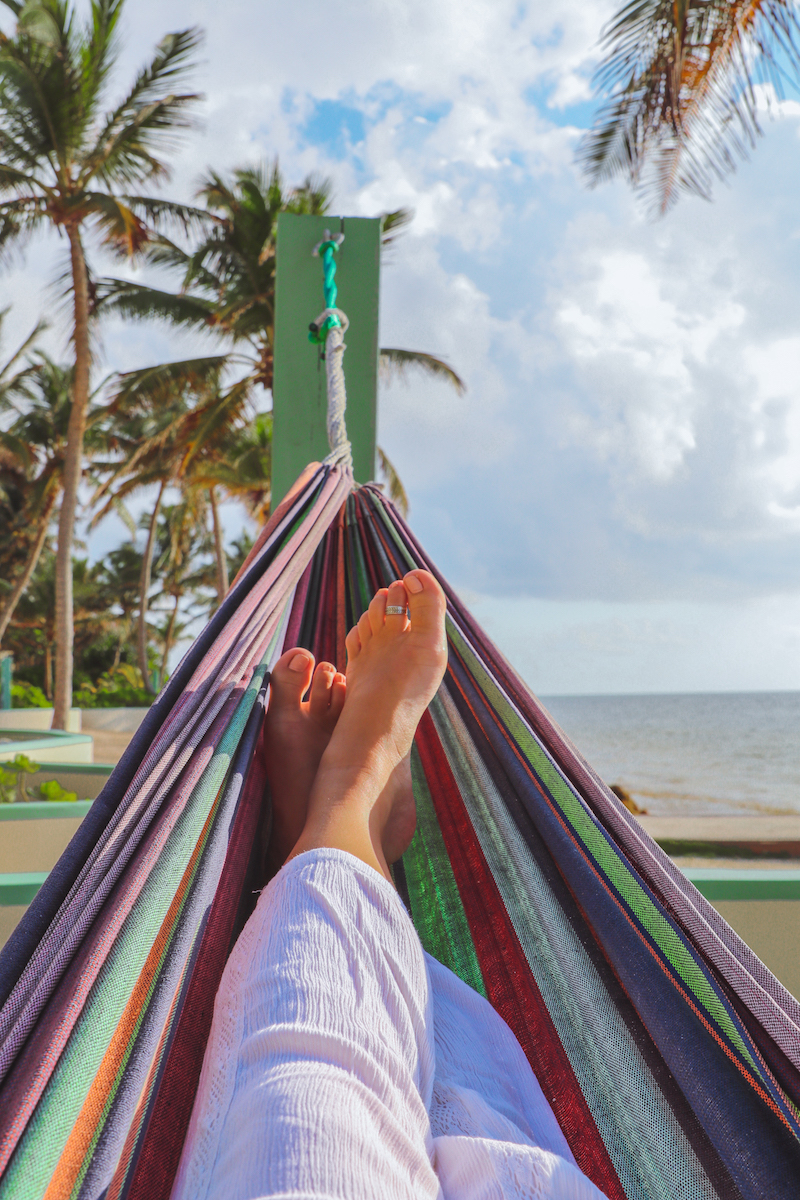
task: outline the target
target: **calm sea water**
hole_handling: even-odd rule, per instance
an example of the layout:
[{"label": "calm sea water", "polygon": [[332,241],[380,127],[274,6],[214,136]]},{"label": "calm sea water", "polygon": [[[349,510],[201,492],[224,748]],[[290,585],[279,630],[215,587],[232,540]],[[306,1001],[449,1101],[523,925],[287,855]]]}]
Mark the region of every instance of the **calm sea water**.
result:
[{"label": "calm sea water", "polygon": [[543,702],[554,718],[607,783],[622,785],[653,815],[684,814],[702,815],[759,812],[800,812],[800,692],[571,697],[543,697]]}]

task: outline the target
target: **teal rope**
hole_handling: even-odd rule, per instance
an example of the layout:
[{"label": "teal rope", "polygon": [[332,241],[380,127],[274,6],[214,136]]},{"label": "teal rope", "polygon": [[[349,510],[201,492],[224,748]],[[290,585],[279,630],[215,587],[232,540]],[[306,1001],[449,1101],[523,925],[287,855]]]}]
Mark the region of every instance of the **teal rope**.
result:
[{"label": "teal rope", "polygon": [[[318,252],[323,261],[323,284],[325,299],[325,309],[332,309],[336,307],[337,293],[338,291],[335,280],[337,266],[335,256],[339,248],[338,243],[332,239],[319,244]],[[330,328],[341,326],[341,321],[335,313],[327,316],[320,326],[312,323],[309,328],[309,341],[316,344],[325,344],[327,333]]]}]

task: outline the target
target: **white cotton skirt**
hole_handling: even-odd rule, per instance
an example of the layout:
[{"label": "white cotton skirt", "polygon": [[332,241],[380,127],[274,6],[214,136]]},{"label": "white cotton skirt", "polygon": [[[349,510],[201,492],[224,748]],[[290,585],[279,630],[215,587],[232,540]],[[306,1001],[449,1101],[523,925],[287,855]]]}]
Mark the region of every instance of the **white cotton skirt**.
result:
[{"label": "white cotton skirt", "polygon": [[502,1196],[541,1200],[598,1200],[603,1194],[581,1173],[524,1054],[507,1025],[482,997],[425,953],[399,895],[380,874],[344,851],[323,848],[294,857],[267,886],[232,952],[221,981],[197,1096],[171,1200],[257,1200],[261,1197],[324,1200],[499,1200]]}]

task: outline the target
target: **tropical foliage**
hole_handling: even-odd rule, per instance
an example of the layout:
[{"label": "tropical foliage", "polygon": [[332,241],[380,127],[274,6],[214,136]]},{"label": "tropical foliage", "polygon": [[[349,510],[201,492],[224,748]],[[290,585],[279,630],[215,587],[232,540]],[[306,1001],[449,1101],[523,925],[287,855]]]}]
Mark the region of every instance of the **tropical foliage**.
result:
[{"label": "tropical foliage", "polygon": [[[198,95],[184,84],[201,40],[196,28],[168,34],[121,97],[111,101],[124,0],[88,0],[84,20],[76,15],[74,0],[0,0],[17,18],[13,35],[0,35],[0,254],[24,246],[40,228],[55,229],[69,249],[69,267],[62,278],[69,307],[71,362],[59,365],[35,346],[40,326],[0,369],[0,640],[15,655],[15,702],[54,704],[54,728],[65,728],[68,706],[147,702],[166,677],[172,653],[196,620],[221,601],[253,542],[246,531],[226,547],[220,507],[233,500],[259,525],[271,511],[272,420],[267,396],[272,386],[277,216],[282,212],[324,214],[330,207],[331,184],[318,177],[289,188],[276,162],[239,169],[227,177],[209,168],[189,206],[149,195],[151,185],[164,183],[176,137],[189,129]],[[209,353],[187,360],[158,363],[97,383],[98,322],[114,314],[207,336]],[[80,556],[75,519],[88,516],[91,527],[115,512],[127,526],[131,538],[93,565]],[[419,369],[461,390],[464,385],[452,368],[433,355],[397,348],[381,350],[381,370],[392,377]],[[401,209],[382,215],[382,245],[391,248],[413,214]],[[100,275],[110,260],[135,257],[145,273],[135,281]],[[404,485],[382,449],[377,456],[389,494],[406,508]]]},{"label": "tropical foliage", "polygon": [[784,81],[800,69],[797,8],[793,0],[631,0],[611,20],[602,41],[603,57],[595,79],[605,99],[591,132],[580,143],[578,158],[591,184],[622,174],[643,191],[654,209],[666,211],[683,191],[709,198],[715,179],[724,179],[755,144],[761,130],[760,114],[771,95],[782,95]]},{"label": "tropical foliage", "polygon": [[124,0],[91,0],[86,22],[80,23],[69,0],[2,0],[18,18],[14,35],[0,39],[0,248],[7,248],[48,224],[67,239],[70,257],[69,286],[73,312],[72,333],[74,360],[71,404],[62,472],[58,538],[56,623],[58,628],[54,725],[63,729],[71,700],[73,607],[71,565],[78,492],[83,466],[83,446],[90,392],[90,325],[93,314],[86,239],[95,239],[116,253],[132,255],[148,240],[148,226],[169,217],[190,221],[189,211],[138,193],[141,185],[167,177],[166,157],[177,131],[186,127],[197,94],[179,89],[181,79],[191,65],[200,35],[190,28],[167,36],[118,101],[107,108],[106,98],[119,47],[118,30]]},{"label": "tropical foliage", "polygon": [[[162,364],[145,369],[131,380],[131,386],[195,388],[206,371],[217,387],[217,401],[200,433],[215,425],[215,432],[227,431],[259,389],[271,390],[273,377],[276,241],[278,215],[283,212],[321,216],[330,210],[331,181],[311,176],[297,187],[287,188],[277,160],[267,166],[242,168],[226,179],[212,170],[201,183],[197,196],[209,221],[187,245],[164,236],[152,239],[142,254],[150,265],[174,276],[178,290],[165,290],[134,281],[110,278],[97,281],[96,294],[98,310],[132,319],[160,319],[176,327],[222,338],[233,344],[230,351],[203,359]],[[402,378],[411,370],[419,370],[463,392],[464,382],[444,360],[428,353],[397,348],[380,349],[381,373],[385,379]],[[403,485],[384,450],[378,450],[378,461],[390,496],[406,512],[408,501]],[[401,209],[382,214],[382,242],[387,249],[414,215]],[[223,388],[222,378],[236,380]]]}]

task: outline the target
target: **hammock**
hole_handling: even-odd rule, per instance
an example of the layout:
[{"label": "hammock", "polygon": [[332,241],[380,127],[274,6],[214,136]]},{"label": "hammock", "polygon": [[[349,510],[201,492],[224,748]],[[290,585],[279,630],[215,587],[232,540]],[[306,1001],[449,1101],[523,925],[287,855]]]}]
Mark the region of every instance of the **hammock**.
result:
[{"label": "hammock", "polygon": [[796,1197],[800,1186],[800,1007],[656,845],[578,754],[447,587],[394,508],[371,486],[355,489],[347,466],[310,466],[272,517],[229,594],[156,701],[116,769],[0,956],[0,1197],[167,1200],[182,1149],[211,1020],[214,995],[227,956],[255,901],[266,782],[259,746],[270,668],[285,646],[299,644],[344,668],[344,637],[377,589],[416,565],[433,570],[448,592],[448,674],[419,727],[412,760],[419,828],[394,877],[426,949],[492,1002],[517,1035],[581,1167],[611,1200],[703,1200]]}]

